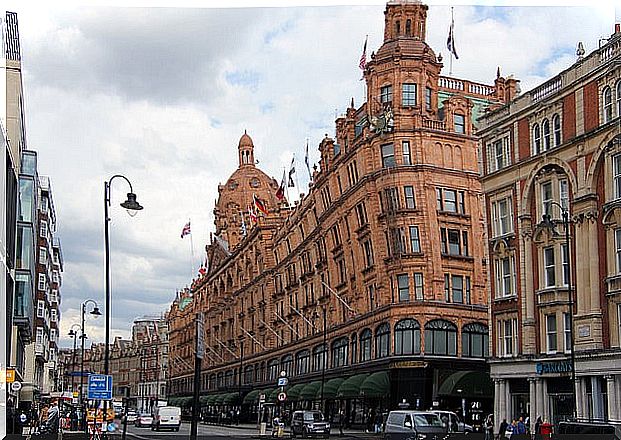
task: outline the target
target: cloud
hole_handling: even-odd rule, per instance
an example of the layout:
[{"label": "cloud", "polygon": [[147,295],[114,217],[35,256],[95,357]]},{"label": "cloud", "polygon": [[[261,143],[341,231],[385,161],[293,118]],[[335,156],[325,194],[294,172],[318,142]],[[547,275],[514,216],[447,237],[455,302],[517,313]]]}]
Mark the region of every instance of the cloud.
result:
[{"label": "cloud", "polygon": [[[129,335],[133,318],[166,311],[177,290],[185,286],[197,269],[213,226],[213,210],[219,183],[224,183],[237,166],[237,144],[245,129],[253,139],[260,168],[279,181],[295,153],[302,192],[307,192],[303,150],[309,138],[311,166],[319,160],[317,146],[325,134],[333,136],[335,115],[343,114],[353,96],[357,107],[367,98],[358,63],[366,34],[369,38],[369,53],[377,50],[383,41],[384,6],[217,9],[168,8],[54,7],[31,9],[17,5],[22,42],[28,146],[38,151],[40,173],[51,178],[65,261],[62,294],[62,329],[79,321],[80,303],[89,297],[104,305],[103,182],[118,173],[127,176],[145,209],[132,219],[119,206],[130,189],[124,181],[115,179],[112,188],[110,235],[112,310],[112,334]],[[612,32],[608,9],[597,7],[489,7],[455,6],[455,37],[460,59],[453,61],[453,76],[491,84],[500,65],[503,76],[511,74],[522,80],[522,90],[531,89],[575,61],[576,43],[582,40],[588,52],[597,47],[597,39]],[[444,54],[444,75],[450,71],[446,40],[451,15],[448,5],[431,6],[428,13],[427,40],[436,53]],[[103,339],[103,318],[87,324],[95,340]],[[192,242],[178,237],[188,218],[192,223]]]}]

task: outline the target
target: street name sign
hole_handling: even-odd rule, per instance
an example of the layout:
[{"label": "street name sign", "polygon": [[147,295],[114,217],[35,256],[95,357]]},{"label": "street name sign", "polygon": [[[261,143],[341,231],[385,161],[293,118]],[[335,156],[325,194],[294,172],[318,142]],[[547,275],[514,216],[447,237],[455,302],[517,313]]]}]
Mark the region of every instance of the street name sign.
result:
[{"label": "street name sign", "polygon": [[93,374],[89,376],[88,383],[88,399],[95,400],[112,400],[112,394],[113,384],[112,375],[107,375]]},{"label": "street name sign", "polygon": [[288,384],[288,378],[284,377],[280,377],[278,380],[277,386],[282,387],[287,386]]}]

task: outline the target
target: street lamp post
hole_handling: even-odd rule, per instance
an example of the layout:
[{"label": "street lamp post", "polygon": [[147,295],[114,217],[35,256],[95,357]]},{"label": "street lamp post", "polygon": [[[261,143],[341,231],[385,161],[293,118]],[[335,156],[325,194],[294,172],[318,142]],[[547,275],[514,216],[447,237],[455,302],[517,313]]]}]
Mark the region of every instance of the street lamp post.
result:
[{"label": "street lamp post", "polygon": [[[549,203],[560,208],[562,215],[562,221],[565,231],[565,244],[567,255],[567,269],[568,273],[567,278],[568,304],[569,327],[570,339],[570,353],[571,371],[573,410],[573,414],[574,420],[577,416],[576,380],[574,340],[573,311],[574,299],[573,301],[572,278],[571,256],[570,239],[570,229],[569,210],[559,203],[552,200]],[[547,228],[555,235],[557,234],[555,222],[547,211],[543,216],[540,226]]]},{"label": "street lamp post", "polygon": [[72,365],[72,377],[71,382],[72,394],[75,390],[75,383],[76,361],[76,344],[78,333],[73,327],[80,328],[78,324],[73,324],[68,332],[68,336],[73,337]]},{"label": "street lamp post", "polygon": [[81,304],[81,362],[80,379],[79,402],[82,409],[83,426],[86,430],[86,412],[84,406],[84,397],[83,393],[84,385],[84,362],[85,340],[87,337],[85,331],[85,319],[86,307],[90,302],[93,306],[93,310],[89,313],[95,316],[101,316],[101,313],[96,302],[92,299],[88,299]]},{"label": "street lamp post", "polygon": [[[111,312],[110,307],[110,261],[109,238],[109,224],[110,220],[108,207],[111,205],[111,184],[116,177],[124,179],[129,186],[130,191],[127,195],[127,200],[119,205],[130,212],[142,210],[143,208],[136,200],[136,195],[133,191],[131,182],[123,175],[118,174],[113,176],[107,181],[104,182],[104,229],[105,251],[105,309],[106,313],[105,320],[105,341],[104,364],[104,374],[109,375],[109,365],[110,319]],[[104,417],[107,417],[107,401],[104,401]]]}]

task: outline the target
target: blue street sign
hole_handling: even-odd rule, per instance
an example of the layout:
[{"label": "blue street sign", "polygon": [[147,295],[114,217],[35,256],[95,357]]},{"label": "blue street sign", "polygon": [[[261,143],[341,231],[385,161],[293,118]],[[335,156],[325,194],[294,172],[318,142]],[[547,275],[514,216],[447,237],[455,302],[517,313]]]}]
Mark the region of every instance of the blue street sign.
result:
[{"label": "blue street sign", "polygon": [[97,400],[112,400],[112,391],[113,385],[112,376],[110,375],[91,374],[88,378],[88,399]]}]

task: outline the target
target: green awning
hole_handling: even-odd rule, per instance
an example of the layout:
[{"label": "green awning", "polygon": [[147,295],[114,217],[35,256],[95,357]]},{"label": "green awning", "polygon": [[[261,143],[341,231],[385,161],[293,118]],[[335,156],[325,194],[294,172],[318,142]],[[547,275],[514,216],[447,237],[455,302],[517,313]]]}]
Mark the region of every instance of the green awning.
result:
[{"label": "green awning", "polygon": [[214,405],[218,406],[222,405],[225,397],[226,397],[226,393],[221,393],[220,395],[219,393],[214,401]]},{"label": "green awning", "polygon": [[172,406],[177,406],[177,402],[178,398],[168,398],[167,401],[167,405]]},{"label": "green awning", "polygon": [[321,381],[313,381],[315,382],[308,383],[301,391],[299,395],[298,400],[315,400],[317,395],[318,390],[320,390],[321,385]]},{"label": "green awning", "polygon": [[488,374],[477,371],[459,371],[450,375],[442,384],[438,390],[438,395],[448,395],[468,397],[486,397],[493,396],[493,385]]},{"label": "green awning", "polygon": [[376,372],[372,374],[367,378],[364,381],[360,386],[360,395],[364,397],[375,398],[383,397],[388,395],[390,391],[390,383],[387,371],[382,371],[380,372]]},{"label": "green awning", "polygon": [[223,402],[224,405],[234,405],[239,403],[240,401],[240,394],[237,392],[232,392],[234,393],[229,393],[225,395]]},{"label": "green awning", "polygon": [[306,385],[306,383],[302,384],[297,384],[292,386],[288,389],[286,390],[287,396],[287,400],[290,401],[297,401],[302,390]]},{"label": "green awning", "polygon": [[199,401],[201,405],[206,405],[208,403],[209,397],[208,395],[202,395],[199,397]]},{"label": "green awning", "polygon": [[278,400],[278,395],[281,391],[281,387],[277,387],[277,388],[271,390],[269,394],[266,393],[266,401],[269,402],[277,402]]},{"label": "green awning", "polygon": [[[336,399],[337,392],[340,386],[345,380],[344,378],[334,378],[329,380],[324,383],[323,398],[326,399]],[[317,392],[317,399],[321,399],[321,386]]]},{"label": "green awning", "polygon": [[261,391],[257,389],[258,390],[253,390],[251,391],[245,396],[243,400],[243,404],[254,404],[258,403],[259,395]]},{"label": "green awning", "polygon": [[181,397],[179,401],[178,405],[183,407],[187,407],[191,406],[193,398],[192,396],[187,396],[185,397]]},{"label": "green awning", "polygon": [[208,406],[213,406],[215,403],[216,398],[217,400],[218,395],[219,394],[212,394],[208,396],[207,403]]},{"label": "green awning", "polygon": [[360,386],[369,375],[370,374],[359,374],[350,377],[345,380],[339,387],[336,396],[338,398],[355,398],[359,397],[360,393]]}]

